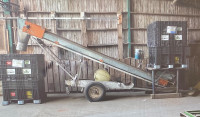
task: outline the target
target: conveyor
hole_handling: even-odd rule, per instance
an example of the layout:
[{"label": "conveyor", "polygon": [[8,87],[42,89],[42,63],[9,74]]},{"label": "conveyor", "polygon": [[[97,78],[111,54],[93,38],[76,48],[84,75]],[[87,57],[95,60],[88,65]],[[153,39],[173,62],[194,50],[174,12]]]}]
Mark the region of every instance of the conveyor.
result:
[{"label": "conveyor", "polygon": [[[152,79],[151,74],[148,73],[133,67],[115,59],[100,53],[87,48],[82,45],[76,43],[65,38],[47,31],[42,27],[40,26],[19,18],[18,21],[18,29],[20,33],[20,38],[17,47],[18,50],[23,50],[27,45],[28,41],[30,37],[31,36],[39,39],[48,41],[52,43],[58,47],[62,48],[71,52],[82,56],[86,58],[105,65],[112,68],[120,71],[127,74],[139,79],[152,83]],[[102,98],[105,93],[105,90],[114,89],[131,89],[134,85],[133,83],[128,86],[124,85],[123,83],[111,82],[112,81],[97,82],[89,80],[86,81],[82,80],[78,80],[78,86],[81,87],[85,88],[86,93],[86,97],[91,101],[98,101]],[[92,98],[92,96],[88,96],[91,91],[90,92],[91,89],[95,91],[92,92],[94,94]],[[75,83],[69,83],[68,81],[68,85],[71,85]],[[97,99],[95,98],[98,97]]]},{"label": "conveyor", "polygon": [[34,36],[38,38],[47,40],[48,41],[52,42],[57,45],[57,46],[72,52],[80,55],[84,57],[106,65],[110,67],[125,73],[137,78],[150,82],[152,81],[151,76],[150,74],[138,69],[126,64],[115,59],[100,53],[87,48],[81,45],[71,41],[65,38],[61,37],[57,35],[47,31],[43,28],[42,27],[24,20],[22,19],[18,19],[18,28],[24,32],[30,34],[28,35]]}]

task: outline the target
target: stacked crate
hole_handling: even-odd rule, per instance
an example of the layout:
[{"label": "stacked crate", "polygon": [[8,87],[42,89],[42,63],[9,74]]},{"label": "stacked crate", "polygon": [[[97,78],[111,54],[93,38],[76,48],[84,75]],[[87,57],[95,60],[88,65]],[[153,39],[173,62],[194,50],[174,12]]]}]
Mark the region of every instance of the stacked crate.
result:
[{"label": "stacked crate", "polygon": [[45,68],[44,55],[40,54],[26,54],[28,55],[22,54],[24,55],[16,54],[11,54],[9,55],[0,55],[0,76],[2,80],[3,94],[3,105],[7,105],[13,100],[17,100],[19,105],[20,104],[24,104],[25,99],[26,100],[33,100],[33,103],[40,103],[44,101],[46,97],[44,83]]},{"label": "stacked crate", "polygon": [[154,68],[169,67],[169,68],[180,67],[186,67],[186,54],[188,49],[187,46],[187,22],[185,21],[156,21],[149,25],[147,29],[148,44],[149,50],[149,65]]}]

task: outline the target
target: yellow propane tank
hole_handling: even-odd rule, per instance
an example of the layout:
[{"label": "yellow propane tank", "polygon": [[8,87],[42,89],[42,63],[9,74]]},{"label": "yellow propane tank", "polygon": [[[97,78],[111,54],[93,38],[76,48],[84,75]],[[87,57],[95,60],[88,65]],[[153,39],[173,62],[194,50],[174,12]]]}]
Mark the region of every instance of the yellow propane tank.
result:
[{"label": "yellow propane tank", "polygon": [[98,69],[94,74],[94,77],[95,81],[110,81],[110,75],[107,71],[102,69]]}]

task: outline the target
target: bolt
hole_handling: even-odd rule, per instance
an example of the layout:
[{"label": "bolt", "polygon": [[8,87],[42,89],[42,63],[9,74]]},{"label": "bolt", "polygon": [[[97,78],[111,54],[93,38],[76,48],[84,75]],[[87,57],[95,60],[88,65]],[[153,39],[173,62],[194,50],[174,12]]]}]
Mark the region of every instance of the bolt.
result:
[{"label": "bolt", "polygon": [[30,25],[27,25],[26,28],[29,29],[30,29]]}]

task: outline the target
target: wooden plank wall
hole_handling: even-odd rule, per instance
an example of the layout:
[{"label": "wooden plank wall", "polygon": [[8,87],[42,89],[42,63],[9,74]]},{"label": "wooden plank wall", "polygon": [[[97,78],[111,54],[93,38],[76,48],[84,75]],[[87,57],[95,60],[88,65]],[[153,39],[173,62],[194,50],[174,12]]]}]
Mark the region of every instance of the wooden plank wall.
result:
[{"label": "wooden plank wall", "polygon": [[[146,85],[146,83],[141,80],[138,80],[134,81],[134,78],[129,75],[123,73],[117,70],[115,70],[113,69],[98,63],[91,60],[85,60],[81,62],[76,60],[72,60],[70,61],[65,61],[65,63],[67,63],[68,70],[74,74],[79,73],[79,69],[81,66],[81,71],[79,75],[80,75],[79,79],[94,79],[94,72],[99,69],[102,69],[107,68],[109,73],[111,76],[111,80],[114,81],[122,82],[123,83],[128,84],[132,82],[136,83],[135,84],[135,86],[141,87],[145,87]],[[147,59],[143,60],[141,64],[139,61],[140,60],[136,60],[133,58],[126,58],[119,61],[125,62],[125,63],[143,71],[147,71],[146,70]],[[76,88],[70,88],[71,91],[81,91]],[[62,71],[63,70],[58,71],[62,74],[60,75],[64,75]],[[70,79],[70,77],[68,76],[63,76],[67,78],[65,79]]]},{"label": "wooden plank wall", "polygon": [[[200,39],[200,9],[194,8],[195,7],[190,7],[171,5],[172,1],[170,0],[131,0],[132,4],[131,9],[131,19],[132,23],[131,24],[132,34],[133,52],[135,48],[140,48],[144,50],[145,54],[145,58],[149,59],[148,58],[148,49],[146,45],[147,41],[147,26],[151,23],[155,21],[187,21],[188,23],[188,43],[191,44],[195,42],[193,41],[199,41]],[[181,88],[185,88],[196,85],[195,84],[195,82],[199,81],[199,70],[200,66],[199,62],[200,58],[197,54],[196,57],[189,57],[187,60],[188,67],[187,72],[185,76],[181,76],[181,80],[180,84],[185,87]]]},{"label": "wooden plank wall", "polygon": [[[1,37],[0,38],[1,42],[2,42],[4,43],[0,43],[0,54],[6,54],[8,50],[7,49],[7,39],[6,28],[5,30],[6,26],[5,21],[4,20],[0,20],[0,33]],[[3,17],[3,10],[1,6],[0,9],[0,17]]]},{"label": "wooden plank wall", "polygon": [[144,50],[146,54],[145,55],[146,59],[148,56],[148,51],[146,46],[145,45],[147,42],[147,26],[151,23],[155,21],[188,21],[188,41],[189,43],[195,40],[200,40],[200,32],[199,34],[200,28],[200,24],[199,26],[200,20],[200,9],[190,7],[180,6],[176,6],[172,5],[172,1],[170,0],[130,0],[132,1],[131,6],[131,18],[132,24],[131,22],[132,33],[133,49],[138,48],[140,48]]},{"label": "wooden plank wall", "polygon": [[0,41],[1,39],[0,48],[0,54],[7,54],[8,50],[8,45],[7,32],[5,29],[6,27],[5,21],[4,20],[0,20],[0,36],[1,34]]},{"label": "wooden plank wall", "polygon": [[[56,11],[56,16],[59,17],[80,17],[80,12],[85,12],[87,17],[93,18],[97,18],[97,20],[88,20],[87,23],[88,46],[89,47],[94,50],[115,58],[118,58],[117,41],[117,6],[119,2],[119,0],[81,0],[83,1],[77,0],[62,0],[58,1],[52,0],[33,0],[25,1],[27,0],[22,0],[23,3],[25,7],[29,12],[28,11],[28,16],[33,17],[49,17],[51,11]],[[81,21],[79,20],[58,20],[57,23],[57,34],[67,38],[80,44],[84,44],[81,38]],[[30,20],[49,29],[52,29],[52,25],[50,21],[48,20]],[[67,55],[66,57],[71,60],[78,59],[80,58],[75,55],[67,52],[66,51]],[[30,12],[32,11],[42,11],[40,12]],[[98,18],[102,18],[99,21]],[[109,20],[104,20],[107,18]],[[111,4],[113,5],[108,5]]]},{"label": "wooden plank wall", "polygon": [[[88,41],[87,47],[91,48],[91,49],[102,53],[117,59],[118,57],[117,38],[118,40],[117,29],[117,6],[119,6],[119,0],[81,0],[83,1],[77,0],[61,0],[57,1],[53,0],[31,0],[27,1],[25,0],[21,0],[27,10],[27,16],[32,17],[50,17],[52,11],[56,11],[56,17],[70,17],[74,18],[76,17],[80,17],[80,12],[85,12],[86,17],[97,18],[97,20],[87,20],[86,23],[86,29],[87,33]],[[81,20],[56,20],[56,33],[68,39],[80,44],[83,44],[83,40],[81,38]],[[49,92],[62,92],[65,90],[63,87],[57,88],[64,84],[63,82],[65,77],[67,77],[59,68],[53,67],[47,71],[54,71],[55,74],[61,72],[60,76],[56,75],[57,76],[50,74],[53,72],[49,72],[45,79],[47,84],[46,91]],[[77,66],[81,63],[77,62],[81,59],[81,57],[70,52],[60,49],[58,53],[59,57],[64,61],[68,60],[67,64],[70,66],[69,68],[72,73],[77,73],[78,69]],[[88,72],[81,72],[84,73],[82,78],[93,78],[94,70],[90,67],[93,63],[89,61],[84,61],[84,66],[89,68]],[[30,21],[43,26],[52,31],[54,26],[50,20],[30,20]],[[31,53],[41,53],[40,49],[34,45],[33,49],[29,48],[29,52],[34,51]],[[94,69],[102,68],[102,66],[94,63]],[[51,57],[46,56],[46,60],[51,62]],[[72,88],[71,90],[77,90],[73,88]],[[112,3],[112,6],[108,5]],[[89,73],[90,77],[87,76]],[[102,20],[98,20],[99,18]],[[108,18],[108,20],[104,19]],[[30,41],[30,45],[32,44]]]},{"label": "wooden plank wall", "polygon": [[[30,21],[42,26],[55,33],[59,35],[69,39],[77,43],[82,44],[93,50],[97,51],[119,60],[118,47],[118,42],[117,15],[118,11],[122,11],[123,19],[122,26],[123,34],[122,36],[124,48],[123,50],[124,54],[124,58],[128,57],[127,56],[127,0],[16,0],[20,5],[20,1],[24,7],[27,11],[27,16],[32,17],[51,17],[53,11],[56,17],[72,17],[70,18],[80,17],[80,12],[85,12],[85,17],[96,18],[96,20],[87,20],[85,23],[88,42],[87,44],[84,44],[83,39],[80,38],[83,36],[83,30],[81,20],[30,20]],[[154,21],[188,21],[189,30],[188,37],[188,42],[200,39],[200,10],[193,8],[181,6],[175,6],[171,4],[173,0],[131,0],[131,33],[132,55],[136,48],[143,49],[145,53],[145,59],[143,63],[142,69],[145,69],[148,57],[148,50],[146,45],[147,41],[147,36],[146,29],[148,25]],[[77,73],[79,64],[84,64],[84,70],[81,78],[92,78],[95,70],[99,68],[103,68],[103,66],[91,61],[86,60],[82,63],[77,62],[83,57],[76,55],[64,50],[49,45],[52,50],[57,53],[60,58],[61,59],[66,62],[68,69],[74,73]],[[68,78],[58,66],[54,62],[54,67],[48,69],[48,74],[45,79],[47,92],[65,92],[64,83],[64,79]],[[38,47],[34,43],[30,41],[29,43],[28,52],[18,52],[23,54],[28,53],[41,53],[45,54],[47,63],[51,62],[53,59],[46,54]],[[109,68],[109,73],[119,79],[123,82],[129,82],[130,76],[121,73]],[[129,60],[130,59],[122,59],[121,61],[134,66],[138,66],[138,62],[133,59]],[[122,77],[128,80],[121,80]],[[138,82],[142,83],[138,79]]]}]

